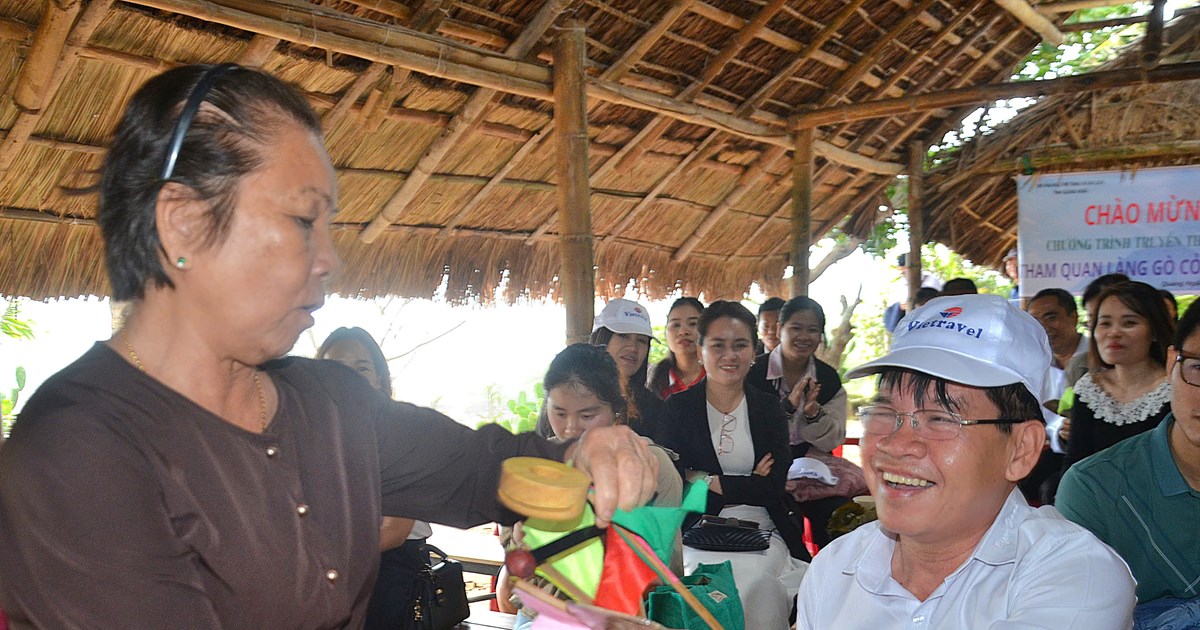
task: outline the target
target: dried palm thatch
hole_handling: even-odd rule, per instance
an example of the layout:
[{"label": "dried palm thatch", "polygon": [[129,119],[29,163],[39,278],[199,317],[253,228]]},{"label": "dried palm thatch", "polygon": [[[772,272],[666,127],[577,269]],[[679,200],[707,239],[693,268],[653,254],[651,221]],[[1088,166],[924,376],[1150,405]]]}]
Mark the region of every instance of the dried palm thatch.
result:
[{"label": "dried palm thatch", "polygon": [[[1200,119],[1194,114],[1200,106],[1200,80],[1168,84],[1146,85],[1105,91],[1044,97],[990,134],[980,136],[963,145],[955,155],[927,173],[931,223],[927,236],[946,243],[969,258],[985,264],[999,265],[1006,251],[1017,244],[1017,206],[1016,175],[1095,170],[1134,170],[1144,167],[1200,164]],[[1200,15],[1190,13],[1173,22],[1165,31],[1161,55],[1172,63],[1200,59]],[[1130,69],[1141,62],[1142,42],[1136,42],[1101,70]]]},{"label": "dried palm thatch", "polygon": [[[454,301],[536,298],[560,294],[549,45],[566,19],[582,20],[587,32],[591,206],[598,294],[620,294],[631,281],[649,298],[683,290],[715,297],[741,296],[753,281],[777,291],[790,251],[793,117],[825,108],[1005,81],[1016,63],[1043,38],[991,0],[159,0],[0,0],[0,130],[0,293],[39,298],[107,293],[92,198],[64,195],[63,187],[90,184],[123,106],[133,91],[155,73],[179,64],[235,61],[264,68],[303,89],[322,118],[341,193],[335,240],[345,266],[332,289],[343,295],[442,295]],[[813,240],[835,229],[861,237],[879,220],[879,199],[903,164],[906,147],[954,123],[955,109],[927,109],[824,124],[816,133]]]}]

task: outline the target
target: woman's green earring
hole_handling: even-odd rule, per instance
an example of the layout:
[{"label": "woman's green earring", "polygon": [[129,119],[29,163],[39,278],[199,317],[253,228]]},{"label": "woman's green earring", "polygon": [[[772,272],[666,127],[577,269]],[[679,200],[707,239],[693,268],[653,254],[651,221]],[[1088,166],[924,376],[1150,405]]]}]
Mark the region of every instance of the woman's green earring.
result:
[{"label": "woman's green earring", "polygon": [[186,257],[180,256],[175,262],[175,266],[179,269],[184,269],[187,261]]}]

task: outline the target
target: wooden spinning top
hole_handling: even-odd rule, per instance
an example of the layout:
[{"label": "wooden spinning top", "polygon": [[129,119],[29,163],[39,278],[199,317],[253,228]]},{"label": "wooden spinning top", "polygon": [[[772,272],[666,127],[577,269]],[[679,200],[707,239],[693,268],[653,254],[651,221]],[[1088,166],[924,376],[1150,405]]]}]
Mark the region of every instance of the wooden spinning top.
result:
[{"label": "wooden spinning top", "polygon": [[582,514],[591,481],[586,474],[561,462],[531,457],[516,457],[503,461],[497,498],[508,508],[527,517],[555,521],[575,520]]}]

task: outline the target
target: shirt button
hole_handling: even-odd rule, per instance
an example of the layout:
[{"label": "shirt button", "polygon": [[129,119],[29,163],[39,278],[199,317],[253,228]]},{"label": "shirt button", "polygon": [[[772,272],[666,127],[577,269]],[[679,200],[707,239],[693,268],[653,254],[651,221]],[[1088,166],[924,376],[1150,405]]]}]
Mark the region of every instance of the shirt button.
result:
[{"label": "shirt button", "polygon": [[302,517],[306,516],[309,511],[309,507],[305,504],[299,504],[296,508],[297,514]]},{"label": "shirt button", "polygon": [[340,577],[340,573],[335,569],[329,569],[325,575],[328,581],[332,583],[336,582],[336,580]]},{"label": "shirt button", "polygon": [[911,619],[914,624],[923,624],[927,618],[922,614],[918,614]]},{"label": "shirt button", "polygon": [[277,446],[271,445],[266,448],[266,454],[269,458],[273,458],[277,455],[279,450]]}]

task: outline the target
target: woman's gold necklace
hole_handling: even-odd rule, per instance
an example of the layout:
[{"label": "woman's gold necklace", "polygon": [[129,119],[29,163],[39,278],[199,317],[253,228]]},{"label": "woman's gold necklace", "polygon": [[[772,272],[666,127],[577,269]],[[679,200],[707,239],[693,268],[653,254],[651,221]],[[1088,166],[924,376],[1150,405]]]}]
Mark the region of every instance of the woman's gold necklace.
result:
[{"label": "woman's gold necklace", "polygon": [[[265,393],[258,370],[253,371],[253,378],[259,404],[259,416],[261,432],[265,433],[268,425]],[[142,372],[146,374],[147,370],[137,355],[126,331],[122,330],[122,337],[130,358],[134,365]]]}]

